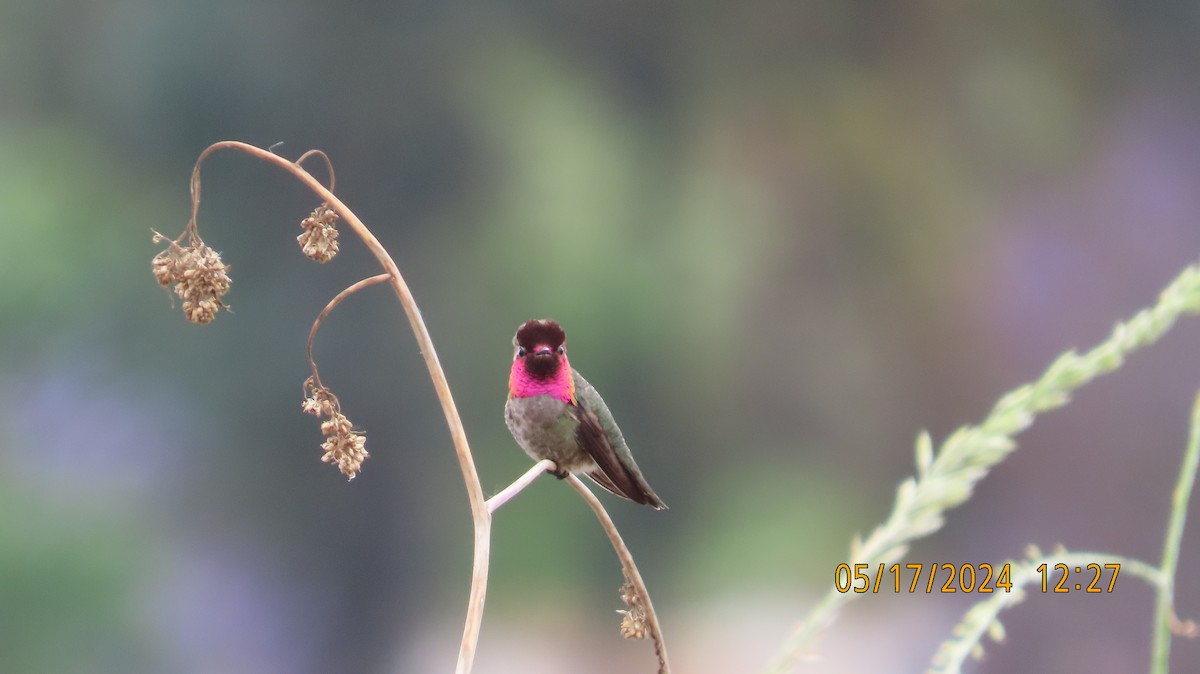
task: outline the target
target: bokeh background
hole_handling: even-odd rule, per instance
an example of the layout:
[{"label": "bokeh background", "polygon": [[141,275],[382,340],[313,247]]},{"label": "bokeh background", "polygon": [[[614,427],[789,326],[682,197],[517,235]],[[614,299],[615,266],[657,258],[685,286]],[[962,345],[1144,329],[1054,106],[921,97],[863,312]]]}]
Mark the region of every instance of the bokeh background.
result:
[{"label": "bokeh background", "polygon": [[[739,2],[250,2],[1,0],[0,25],[0,673],[145,672],[264,674],[442,672],[452,669],[466,600],[472,530],[457,464],[420,357],[394,297],[378,287],[339,307],[316,341],[323,376],[368,438],[371,457],[352,484],[320,461],[318,424],[299,410],[308,325],[330,296],[377,269],[355,241],[322,268],[302,258],[293,240],[315,200],[288,177],[243,155],[219,154],[206,163],[201,232],[233,268],[232,310],[207,327],[188,325],[150,275],[151,227],[175,236],[188,218],[187,180],[197,153],[215,140],[242,139],[293,156],[319,146],[336,162],[339,193],[389,247],[414,290],[448,373],[488,492],[499,490],[529,466],[501,421],[513,329],[526,318],[553,316],[567,327],[573,362],[604,394],[668,512],[607,499],[654,595],[678,672],[758,672],[829,584],[851,538],[885,517],[898,481],[912,472],[912,437],[925,427],[937,438],[982,417],[999,394],[1034,377],[1063,349],[1096,344],[1117,320],[1145,305],[1200,249],[1200,4],[1161,2]],[[1021,436],[1021,445],[908,561],[974,563],[1020,556],[1027,544],[1113,551],[1157,562],[1199,372],[1200,320],[1190,320]],[[651,646],[617,636],[619,569],[592,515],[565,486],[544,478],[499,514],[477,672],[651,672]],[[1149,655],[1152,592],[1130,574],[1112,595],[1034,596],[1004,616],[1009,638],[970,671],[1144,672]],[[876,595],[850,605],[801,672],[918,672],[976,596]],[[1179,613],[1200,616],[1200,529],[1188,526],[1178,579]],[[1200,643],[1175,641],[1176,671],[1200,670]]]}]

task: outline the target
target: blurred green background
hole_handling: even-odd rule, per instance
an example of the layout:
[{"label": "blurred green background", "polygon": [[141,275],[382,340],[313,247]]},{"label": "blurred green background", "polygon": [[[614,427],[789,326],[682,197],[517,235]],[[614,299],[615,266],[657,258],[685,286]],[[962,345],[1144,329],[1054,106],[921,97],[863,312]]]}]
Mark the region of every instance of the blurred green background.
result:
[{"label": "blurred green background", "polygon": [[[243,139],[293,157],[316,146],[337,165],[338,191],[390,249],[414,290],[446,368],[489,494],[529,466],[501,421],[513,329],[526,318],[554,316],[568,329],[573,363],[605,395],[650,481],[672,509],[663,514],[608,498],[654,596],[679,673],[756,672],[828,585],[852,538],[886,516],[897,481],[912,472],[912,437],[925,427],[937,438],[984,415],[999,394],[1035,376],[1060,350],[1097,343],[1117,320],[1144,306],[1200,249],[1200,4],[1159,2],[741,2],[250,2],[0,0],[0,673],[148,672],[276,674],[451,671],[466,601],[472,531],[458,467],[422,362],[394,297],[376,287],[338,308],[315,344],[323,376],[368,438],[371,457],[352,484],[320,460],[318,424],[299,410],[308,325],[332,294],[378,268],[348,236],[339,259],[321,268],[302,258],[293,239],[315,200],[288,177],[243,155],[218,154],[206,164],[200,231],[233,268],[232,311],[205,328],[187,324],[150,275],[150,228],[175,236],[188,219],[188,176],[197,153],[217,139]],[[1021,446],[908,562],[976,563],[1018,556],[1029,543],[1111,551],[1157,561],[1194,391],[1200,386],[1200,321],[1192,320],[1021,436]],[[617,636],[619,568],[592,515],[565,486],[544,478],[498,514],[478,673],[652,671],[651,646]],[[1033,596],[1003,618],[1010,638],[971,671],[1144,672],[1149,653],[1152,591],[1124,575],[1113,595]],[[849,607],[802,672],[918,672],[976,596],[876,595]],[[1200,616],[1200,529],[1188,527],[1178,578],[1179,614]],[[1200,644],[1176,641],[1176,671],[1200,670]]]}]

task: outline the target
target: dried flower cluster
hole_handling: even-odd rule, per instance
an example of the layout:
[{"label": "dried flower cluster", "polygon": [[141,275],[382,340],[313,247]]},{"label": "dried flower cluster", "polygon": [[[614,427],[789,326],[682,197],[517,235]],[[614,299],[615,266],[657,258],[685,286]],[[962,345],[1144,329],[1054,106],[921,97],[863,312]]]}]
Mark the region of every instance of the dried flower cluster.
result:
[{"label": "dried flower cluster", "polygon": [[627,639],[644,639],[650,636],[650,627],[646,619],[646,611],[641,597],[637,592],[631,582],[627,579],[619,592],[622,600],[630,609],[616,611],[623,616],[620,628],[621,635]]},{"label": "dried flower cluster", "polygon": [[185,248],[155,231],[153,238],[154,244],[169,241],[167,249],[160,252],[152,260],[152,270],[159,284],[164,287],[174,284],[174,292],[184,302],[182,307],[187,320],[201,325],[211,322],[219,309],[226,307],[220,299],[230,290],[231,282],[227,267],[215,250],[208,246],[193,232],[189,235],[189,243]]},{"label": "dried flower cluster", "polygon": [[301,226],[304,231],[296,238],[304,254],[318,263],[325,263],[332,259],[339,251],[337,223],[338,215],[327,203],[322,203],[306,218],[302,221]]},{"label": "dried flower cluster", "polygon": [[321,423],[321,432],[327,439],[321,446],[325,453],[321,458],[322,462],[335,463],[340,471],[350,479],[354,478],[360,470],[362,463],[369,455],[365,449],[365,433],[354,431],[351,422],[340,410],[340,404],[334,394],[326,388],[318,385],[310,378],[305,383],[304,389],[307,396],[302,404],[302,411],[327,419]]}]

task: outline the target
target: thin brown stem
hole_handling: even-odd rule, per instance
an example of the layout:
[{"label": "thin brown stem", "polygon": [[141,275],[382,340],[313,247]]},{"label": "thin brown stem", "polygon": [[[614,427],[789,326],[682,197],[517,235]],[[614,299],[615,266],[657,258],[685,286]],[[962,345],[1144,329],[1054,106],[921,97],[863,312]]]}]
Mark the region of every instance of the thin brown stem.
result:
[{"label": "thin brown stem", "polygon": [[556,463],[548,459],[541,459],[508,487],[494,495],[486,501],[487,510],[490,515],[522,491],[540,476],[546,472],[556,470]]},{"label": "thin brown stem", "polygon": [[491,520],[486,507],[482,489],[463,426],[431,338],[410,290],[394,261],[376,237],[344,203],[297,163],[290,161],[261,148],[238,141],[222,141],[211,145],[202,152],[195,165],[191,181],[192,215],[186,231],[194,236],[201,195],[200,168],[205,159],[214,152],[226,149],[242,152],[289,172],[337,212],[386,271],[392,287],[407,317],[428,370],[448,427],[463,477],[471,510],[474,532],[474,550],[471,586],[463,635],[456,667],[456,674],[468,674],[472,668],[482,620],[489,568]]},{"label": "thin brown stem", "polygon": [[324,151],[317,149],[311,149],[295,160],[295,164],[301,165],[311,156],[319,156],[323,161],[329,176],[329,191],[334,193],[336,182],[335,173],[332,162],[328,156]]},{"label": "thin brown stem", "polygon": [[[184,234],[197,238],[196,222],[201,198],[200,169],[208,156],[221,149],[239,151],[272,164],[290,173],[316,194],[345,221],[387,272],[360,281],[348,287],[331,300],[314,322],[306,345],[314,384],[321,386],[312,352],[312,345],[317,331],[330,312],[350,295],[364,288],[386,281],[390,283],[406,314],[424,359],[445,417],[464,479],[474,526],[474,549],[471,586],[462,639],[455,674],[469,674],[473,665],[482,619],[488,579],[492,513],[524,489],[543,473],[555,467],[554,461],[541,460],[508,487],[486,502],[463,426],[431,339],[414,299],[396,264],[375,236],[350,209],[333,194],[334,178],[332,163],[324,152],[312,149],[293,162],[261,148],[237,141],[223,141],[208,146],[197,159],[191,179],[192,213]],[[590,490],[573,475],[566,479],[593,510],[610,540],[621,563],[625,577],[645,608],[648,630],[654,641],[661,674],[670,674],[670,666],[660,627],[647,590],[630,552],[603,506]],[[330,187],[326,188],[300,164],[315,154],[323,159],[330,176]]]},{"label": "thin brown stem", "polygon": [[389,280],[390,276],[386,274],[380,274],[356,282],[342,291],[329,302],[315,320],[310,330],[307,342],[307,355],[312,373],[313,381],[317,387],[323,387],[319,376],[317,366],[313,354],[313,343],[318,330],[331,311],[350,295],[364,288]]},{"label": "thin brown stem", "polygon": [[600,501],[576,475],[568,475],[566,480],[592,509],[608,537],[621,564],[625,577],[640,597],[646,612],[646,617],[654,643],[659,662],[659,674],[670,674],[671,670],[662,632],[647,589],[630,552],[613,521]]}]

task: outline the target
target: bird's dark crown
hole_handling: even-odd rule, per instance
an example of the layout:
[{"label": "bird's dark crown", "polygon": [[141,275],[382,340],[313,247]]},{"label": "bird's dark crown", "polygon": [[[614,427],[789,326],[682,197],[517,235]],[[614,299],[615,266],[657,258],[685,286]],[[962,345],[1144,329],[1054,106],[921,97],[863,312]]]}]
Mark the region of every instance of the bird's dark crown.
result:
[{"label": "bird's dark crown", "polygon": [[558,323],[550,319],[528,320],[518,329],[514,338],[514,345],[530,350],[541,345],[546,345],[555,350],[565,342],[565,332]]}]

